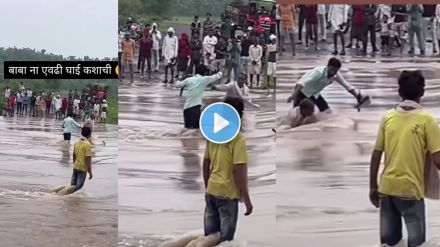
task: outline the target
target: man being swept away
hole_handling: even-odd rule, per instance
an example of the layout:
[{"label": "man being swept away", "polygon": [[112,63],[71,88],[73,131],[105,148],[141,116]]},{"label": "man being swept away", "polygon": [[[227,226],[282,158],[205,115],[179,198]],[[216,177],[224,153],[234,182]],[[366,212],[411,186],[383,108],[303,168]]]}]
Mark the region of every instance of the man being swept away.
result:
[{"label": "man being swept away", "polygon": [[299,81],[294,90],[292,94],[287,101],[289,103],[293,101],[294,103],[294,107],[298,106],[300,102],[304,99],[308,98],[319,108],[320,112],[328,111],[329,107],[326,101],[320,93],[324,88],[328,86],[335,81],[336,81],[342,86],[351,94],[357,99],[358,103],[358,107],[366,102],[370,99],[369,96],[365,96],[361,95],[360,91],[355,89],[354,87],[347,82],[339,72],[341,66],[341,62],[335,58],[331,58],[326,66],[320,66],[313,69],[307,72]]}]

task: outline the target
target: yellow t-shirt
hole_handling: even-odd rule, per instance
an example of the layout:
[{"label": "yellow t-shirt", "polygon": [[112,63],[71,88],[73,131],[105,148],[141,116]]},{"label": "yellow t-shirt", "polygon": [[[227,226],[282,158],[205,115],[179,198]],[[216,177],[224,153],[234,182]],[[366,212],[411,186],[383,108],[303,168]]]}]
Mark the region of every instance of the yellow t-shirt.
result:
[{"label": "yellow t-shirt", "polygon": [[375,146],[375,150],[384,151],[385,155],[385,166],[381,177],[379,189],[380,193],[387,195],[414,199],[418,200],[424,198],[425,194],[424,187],[424,170],[426,154],[440,151],[440,131],[435,118],[424,110],[419,109],[410,111],[406,111],[394,109],[388,112],[383,118],[379,130]]},{"label": "yellow t-shirt", "polygon": [[239,192],[235,184],[233,173],[234,165],[241,164],[247,164],[248,159],[245,136],[241,133],[237,133],[239,134],[230,142],[222,144],[217,144],[210,142],[207,143],[204,158],[206,159],[210,159],[211,163],[211,171],[206,192],[211,195],[218,197],[232,199],[239,199],[240,197]]},{"label": "yellow t-shirt", "polygon": [[74,163],[74,168],[81,171],[87,171],[86,163],[85,161],[85,157],[90,157],[92,156],[92,152],[91,143],[86,139],[81,138],[81,139],[75,142],[74,147],[74,152],[76,156],[76,159]]}]

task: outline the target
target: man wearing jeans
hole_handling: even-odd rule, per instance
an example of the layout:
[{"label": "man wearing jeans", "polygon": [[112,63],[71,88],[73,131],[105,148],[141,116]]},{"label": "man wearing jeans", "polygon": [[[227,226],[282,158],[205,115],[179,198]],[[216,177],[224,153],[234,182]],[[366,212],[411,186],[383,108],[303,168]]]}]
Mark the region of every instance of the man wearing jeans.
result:
[{"label": "man wearing jeans", "polygon": [[[422,245],[426,238],[426,225],[424,199],[426,182],[424,178],[425,172],[425,164],[427,155],[432,155],[432,161],[440,170],[440,131],[436,119],[429,113],[423,110],[420,102],[424,92],[425,80],[420,71],[403,71],[398,80],[399,87],[398,91],[403,101],[396,107],[385,114],[380,125],[374,150],[371,158],[370,177],[370,201],[376,208],[380,207],[380,233],[381,243],[390,246],[396,245],[402,238],[402,216],[405,222],[408,233],[408,247],[414,247]],[[377,177],[383,151],[385,155],[385,162],[379,185],[377,181]]]},{"label": "man wearing jeans", "polygon": [[[205,197],[206,204],[204,216],[204,230],[205,236],[215,233],[220,232],[220,236],[215,246],[225,241],[232,241],[234,238],[238,217],[238,201],[244,201],[246,209],[245,215],[249,215],[253,212],[253,207],[248,190],[248,180],[247,167],[248,159],[245,136],[240,131],[237,136],[228,143],[220,144],[213,143],[208,141],[204,155],[203,168],[203,177],[206,190]],[[243,101],[239,98],[228,98],[224,101],[236,109],[240,117],[242,117],[244,106]]]},{"label": "man wearing jeans", "polygon": [[410,49],[409,54],[414,54],[415,45],[414,40],[414,35],[416,35],[417,36],[418,44],[420,50],[420,54],[423,55],[425,54],[425,45],[424,36],[422,32],[423,30],[423,19],[422,15],[423,11],[423,5],[419,4],[412,4],[408,6],[408,27],[409,25],[408,32],[409,37]]}]

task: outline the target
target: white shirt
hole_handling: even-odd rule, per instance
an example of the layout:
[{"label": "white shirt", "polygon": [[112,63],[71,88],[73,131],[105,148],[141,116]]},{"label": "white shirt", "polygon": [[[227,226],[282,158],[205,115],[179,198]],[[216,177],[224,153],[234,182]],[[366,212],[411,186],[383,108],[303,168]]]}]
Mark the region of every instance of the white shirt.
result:
[{"label": "white shirt", "polygon": [[95,112],[99,112],[100,108],[100,105],[99,104],[95,104],[94,106],[94,110]]},{"label": "white shirt", "polygon": [[257,63],[261,63],[261,59],[263,54],[263,50],[261,46],[259,45],[256,46],[252,45],[249,47],[249,52],[250,60],[252,61],[256,61]]},{"label": "white shirt", "polygon": [[171,37],[168,35],[164,38],[162,51],[165,59],[165,63],[167,64],[171,62],[171,59],[176,58],[177,58],[178,52],[178,40],[177,36],[174,35]]},{"label": "white shirt", "polygon": [[155,50],[159,50],[160,46],[160,42],[162,38],[161,35],[160,31],[156,30],[156,34],[153,34],[153,30],[150,30],[150,32],[152,35],[153,44],[152,49]]},{"label": "white shirt", "polygon": [[318,14],[325,15],[326,13],[326,5],[324,4],[318,4],[317,13]]},{"label": "white shirt", "polygon": [[74,107],[77,108],[79,106],[80,100],[79,99],[75,99],[73,103],[74,103]]},{"label": "white shirt", "polygon": [[436,7],[436,13],[435,11],[436,15],[436,19],[438,24],[440,24],[440,4],[437,4]]},{"label": "white shirt", "polygon": [[62,104],[61,99],[55,98],[54,101],[55,108],[56,110],[60,110],[62,106]]},{"label": "white shirt", "polygon": [[205,55],[208,53],[212,54],[211,55],[211,59],[215,57],[215,45],[216,45],[218,41],[216,36],[213,35],[211,38],[209,35],[205,37],[203,41],[203,50]]},{"label": "white shirt", "polygon": [[11,93],[11,89],[6,89],[5,92],[5,97],[8,98],[9,97]]}]

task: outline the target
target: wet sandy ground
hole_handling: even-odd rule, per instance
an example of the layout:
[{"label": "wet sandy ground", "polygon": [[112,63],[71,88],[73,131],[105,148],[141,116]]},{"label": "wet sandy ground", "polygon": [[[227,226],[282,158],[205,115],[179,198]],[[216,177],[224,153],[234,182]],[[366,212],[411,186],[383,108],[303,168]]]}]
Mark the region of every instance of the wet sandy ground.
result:
[{"label": "wet sandy ground", "polygon": [[81,136],[79,132],[72,133],[72,146],[69,150],[56,143],[62,140],[61,122],[50,119],[29,119],[21,117],[13,118],[0,118],[0,186],[0,237],[2,246],[47,246],[51,247],[68,246],[76,247],[81,246],[94,246],[99,247],[116,246],[117,239],[117,128],[113,125],[96,128],[96,143],[106,141],[106,146],[98,145],[94,148],[94,155],[92,159],[92,165],[94,176],[92,180],[87,180],[82,190],[74,194],[62,197],[47,192],[58,185],[69,185],[73,166],[72,162],[73,142]]},{"label": "wet sandy ground", "polygon": [[[438,102],[440,95],[440,63],[434,57],[418,58],[379,58],[346,56],[343,60],[342,73],[351,84],[373,96],[373,104],[359,113],[353,108],[355,101],[343,88],[335,84],[327,88],[323,94],[340,118],[327,125],[322,124],[277,134],[277,246],[290,246],[293,241],[297,247],[308,246],[345,247],[366,246],[377,246],[379,234],[379,212],[370,203],[368,198],[369,186],[369,160],[374,143],[379,122],[383,114],[399,102],[397,91],[397,77],[402,69],[422,69],[427,81],[426,95],[423,100],[423,106],[438,118],[440,117],[440,108]],[[299,53],[295,59],[287,55],[278,63],[277,72],[278,81],[277,96],[277,116],[285,115],[292,105],[285,103],[297,80],[307,71],[316,66],[325,65],[330,57],[326,54],[314,55]],[[427,200],[427,213],[428,239],[438,238],[440,227],[440,201]],[[431,243],[440,242],[432,239]]]},{"label": "wet sandy ground", "polygon": [[[179,96],[179,90],[160,83],[162,76],[155,74],[154,79],[150,80],[136,78],[133,84],[124,81],[119,88],[119,220],[119,246],[155,246],[178,235],[203,229],[204,193],[201,166],[206,141],[199,137],[181,137],[180,132],[183,127],[183,112],[184,98]],[[270,246],[274,241],[274,232],[268,229],[275,229],[275,145],[275,138],[272,129],[275,123],[275,103],[274,96],[260,90],[252,92],[253,101],[262,107],[257,110],[249,107],[245,113],[244,122],[250,161],[249,165],[250,191],[254,206],[254,215],[244,218],[244,206],[240,205],[240,213],[236,240],[247,242],[249,246]],[[205,91],[203,106],[224,99],[224,92]]]}]

